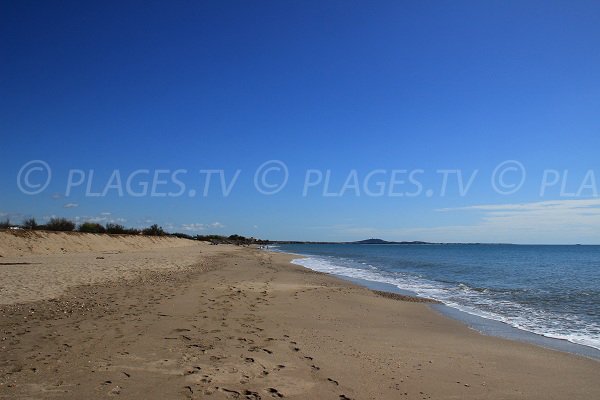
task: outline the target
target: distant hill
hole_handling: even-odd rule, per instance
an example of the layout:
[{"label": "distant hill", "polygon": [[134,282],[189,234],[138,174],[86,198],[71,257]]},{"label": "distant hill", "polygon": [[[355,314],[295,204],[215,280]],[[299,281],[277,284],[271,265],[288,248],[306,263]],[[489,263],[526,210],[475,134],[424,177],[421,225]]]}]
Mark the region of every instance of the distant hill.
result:
[{"label": "distant hill", "polygon": [[382,239],[371,238],[371,239],[362,240],[360,241],[350,242],[348,243],[355,244],[363,244],[367,245],[378,244],[376,245],[389,244],[432,244],[428,242],[416,241],[404,241],[398,242],[382,240]]},{"label": "distant hill", "polygon": [[349,244],[372,245],[400,245],[398,244],[407,245],[414,245],[433,244],[437,244],[435,243],[426,242],[420,241],[402,241],[398,242],[394,241],[388,241],[380,239],[373,238],[364,240],[351,242],[330,242],[308,241],[269,241],[265,243],[272,244]]},{"label": "distant hill", "polygon": [[387,241],[382,239],[372,238],[371,239],[349,242],[332,242],[310,241],[262,241],[261,244],[327,244],[344,245],[348,244],[371,245],[480,245],[484,244],[489,245],[507,245],[512,243],[482,243],[476,242],[472,243],[450,242],[435,242],[413,241]]}]

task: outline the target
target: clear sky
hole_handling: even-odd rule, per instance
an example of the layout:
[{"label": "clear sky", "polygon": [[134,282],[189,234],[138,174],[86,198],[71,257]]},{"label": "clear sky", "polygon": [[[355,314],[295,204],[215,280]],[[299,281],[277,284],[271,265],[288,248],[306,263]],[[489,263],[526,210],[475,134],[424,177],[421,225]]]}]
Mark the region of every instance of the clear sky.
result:
[{"label": "clear sky", "polygon": [[[270,239],[321,240],[355,240],[374,236],[394,240],[468,241],[533,243],[600,243],[600,35],[600,3],[596,1],[260,1],[148,1],[56,2],[2,1],[0,16],[0,185],[0,214],[17,222],[32,215],[42,222],[52,215],[137,226],[157,223],[172,231],[249,235]],[[27,172],[39,159],[52,169],[49,180],[41,168]],[[142,191],[144,182],[155,186],[154,195]],[[223,194],[220,177],[228,187],[236,175],[228,193]]]}]

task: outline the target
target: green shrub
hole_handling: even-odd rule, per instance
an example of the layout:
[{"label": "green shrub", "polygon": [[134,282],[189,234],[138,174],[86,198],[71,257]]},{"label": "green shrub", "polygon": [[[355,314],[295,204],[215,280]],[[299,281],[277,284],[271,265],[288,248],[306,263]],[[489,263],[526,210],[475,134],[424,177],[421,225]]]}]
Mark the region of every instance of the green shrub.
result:
[{"label": "green shrub", "polygon": [[54,231],[73,231],[75,228],[75,223],[67,219],[63,218],[51,218],[50,221],[43,227],[47,230]]},{"label": "green shrub", "polygon": [[138,229],[134,228],[127,228],[122,225],[114,223],[107,223],[105,227],[105,229],[106,233],[113,234],[125,234],[138,235],[142,232]]},{"label": "green shrub", "polygon": [[226,237],[218,235],[197,235],[193,238],[195,238],[195,240],[211,242],[214,241],[224,242],[226,239]]},{"label": "green shrub", "polygon": [[104,233],[107,231],[106,230],[101,224],[92,222],[85,222],[79,226],[79,232],[90,233],[98,233],[96,234]]},{"label": "green shrub", "polygon": [[2,221],[0,221],[0,229],[8,229],[10,226],[10,222],[9,218],[6,218]]},{"label": "green shrub", "polygon": [[174,233],[170,233],[169,235],[174,237],[181,238],[185,239],[194,240],[194,236],[193,238],[191,235],[183,233],[176,232]]},{"label": "green shrub", "polygon": [[27,219],[23,222],[22,226],[24,229],[33,230],[34,230],[38,228],[38,225],[35,219],[36,218],[28,218],[30,219]]},{"label": "green shrub", "polygon": [[107,223],[105,229],[106,232],[110,234],[122,234],[126,233],[126,229],[123,225],[112,223]]},{"label": "green shrub", "polygon": [[234,234],[232,235],[230,235],[228,239],[231,240],[236,241],[240,241],[244,242],[248,240],[246,237],[240,235]]},{"label": "green shrub", "polygon": [[144,235],[151,236],[161,236],[165,235],[165,233],[162,227],[160,227],[156,224],[155,224],[150,227],[143,230],[142,232]]}]

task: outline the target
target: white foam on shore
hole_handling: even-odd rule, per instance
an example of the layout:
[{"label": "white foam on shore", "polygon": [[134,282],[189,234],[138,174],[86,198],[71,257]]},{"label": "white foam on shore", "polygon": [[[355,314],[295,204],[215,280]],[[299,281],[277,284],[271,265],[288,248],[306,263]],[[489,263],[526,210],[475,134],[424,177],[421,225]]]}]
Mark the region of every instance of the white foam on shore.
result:
[{"label": "white foam on shore", "polygon": [[[556,316],[541,310],[526,307],[507,301],[499,301],[485,296],[486,290],[476,290],[465,285],[461,285],[457,288],[446,287],[442,283],[429,281],[403,273],[392,273],[381,270],[370,264],[361,263],[354,266],[351,261],[340,258],[333,258],[310,256],[305,257],[292,260],[292,263],[317,271],[352,278],[393,285],[400,289],[412,292],[419,296],[431,298],[464,312],[484,318],[499,321],[524,331],[530,332],[543,336],[565,340],[577,344],[591,347],[600,350],[600,327],[592,326],[587,326],[575,316]],[[561,322],[567,322],[571,325],[582,327],[576,332],[567,330]],[[477,305],[498,310],[497,312],[480,309]],[[500,314],[502,309],[508,313],[510,317]]]}]

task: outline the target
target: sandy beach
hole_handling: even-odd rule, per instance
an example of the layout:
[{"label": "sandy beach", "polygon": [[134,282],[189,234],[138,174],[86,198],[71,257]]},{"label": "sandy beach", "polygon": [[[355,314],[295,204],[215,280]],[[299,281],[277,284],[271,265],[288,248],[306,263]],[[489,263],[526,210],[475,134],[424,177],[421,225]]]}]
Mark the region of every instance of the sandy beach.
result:
[{"label": "sandy beach", "polygon": [[427,304],[390,298],[333,277],[290,264],[290,256],[228,245],[215,246],[182,239],[116,238],[105,235],[78,235],[76,246],[71,236],[24,238],[3,232],[0,238],[0,341],[0,398],[14,399],[49,398],[73,399],[119,397],[129,399],[257,399],[280,398],[315,399],[523,399],[600,399],[600,362],[586,358],[480,334],[431,310]]}]

